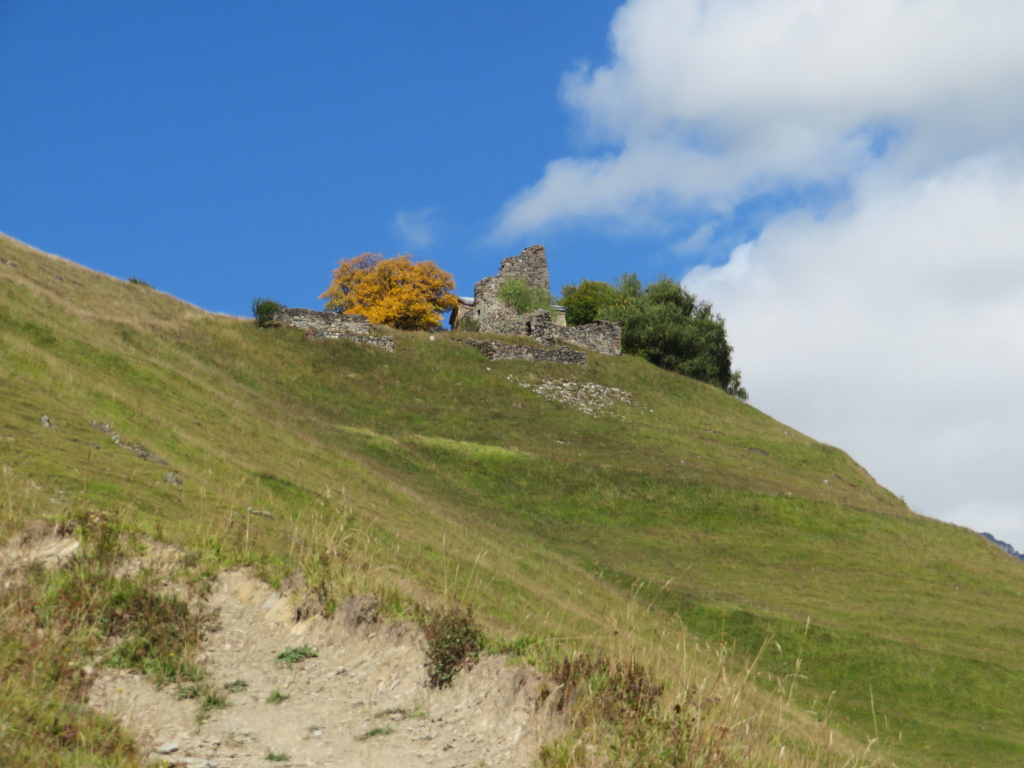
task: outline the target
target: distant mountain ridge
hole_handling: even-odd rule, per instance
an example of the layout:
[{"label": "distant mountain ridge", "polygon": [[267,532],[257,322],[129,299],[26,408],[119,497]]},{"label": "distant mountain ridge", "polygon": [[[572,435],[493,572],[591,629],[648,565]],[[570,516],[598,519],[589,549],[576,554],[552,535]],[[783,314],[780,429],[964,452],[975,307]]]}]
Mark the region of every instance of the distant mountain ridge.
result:
[{"label": "distant mountain ridge", "polygon": [[1024,562],[1024,554],[1016,550],[1013,546],[1008,543],[995,538],[994,536],[986,532],[982,532],[981,536],[993,543],[1008,554]]}]

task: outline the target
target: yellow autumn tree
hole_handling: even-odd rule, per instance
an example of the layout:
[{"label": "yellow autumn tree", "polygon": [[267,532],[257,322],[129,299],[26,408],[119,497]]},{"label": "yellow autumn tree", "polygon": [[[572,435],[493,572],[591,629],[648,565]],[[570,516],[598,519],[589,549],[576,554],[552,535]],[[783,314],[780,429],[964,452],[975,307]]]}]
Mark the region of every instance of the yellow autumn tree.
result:
[{"label": "yellow autumn tree", "polygon": [[320,298],[328,299],[324,310],[364,315],[373,323],[405,330],[429,330],[441,327],[441,313],[457,306],[457,299],[453,294],[454,278],[431,261],[414,262],[408,254],[385,259],[379,254],[365,253],[352,259],[341,260],[334,272],[330,287]]}]

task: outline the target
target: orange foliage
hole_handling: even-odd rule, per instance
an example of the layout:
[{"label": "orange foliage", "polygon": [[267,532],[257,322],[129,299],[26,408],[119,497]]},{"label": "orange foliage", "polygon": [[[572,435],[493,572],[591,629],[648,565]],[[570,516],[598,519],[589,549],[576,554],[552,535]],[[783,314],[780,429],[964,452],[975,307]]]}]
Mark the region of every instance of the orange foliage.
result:
[{"label": "orange foliage", "polygon": [[408,254],[387,259],[378,254],[365,253],[357,257],[341,261],[334,271],[331,285],[321,297],[328,299],[325,310],[364,315],[373,323],[406,330],[428,330],[441,327],[441,312],[457,307],[457,299],[452,293],[454,282],[453,276],[430,261],[413,262]]}]

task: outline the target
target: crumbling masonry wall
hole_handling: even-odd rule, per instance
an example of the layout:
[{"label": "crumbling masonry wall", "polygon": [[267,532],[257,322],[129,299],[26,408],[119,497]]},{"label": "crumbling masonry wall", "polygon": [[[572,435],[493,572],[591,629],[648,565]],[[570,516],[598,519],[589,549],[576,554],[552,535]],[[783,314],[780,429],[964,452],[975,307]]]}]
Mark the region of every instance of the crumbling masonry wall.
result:
[{"label": "crumbling masonry wall", "polygon": [[390,351],[394,351],[394,338],[371,333],[371,325],[365,316],[354,314],[350,315],[331,312],[321,312],[303,308],[280,308],[273,318],[276,323],[306,330],[309,338],[328,339],[347,339],[361,344],[378,346]]},{"label": "crumbling masonry wall", "polygon": [[473,339],[467,339],[462,342],[477,349],[489,360],[518,360],[556,362],[579,365],[587,365],[587,356],[585,352],[564,347],[556,347],[544,349],[523,345],[517,345],[493,341],[488,341]]},{"label": "crumbling masonry wall", "polygon": [[552,323],[537,329],[532,335],[536,338],[543,338],[551,341],[578,345],[602,354],[614,356],[621,355],[621,324],[605,321],[597,322],[581,326],[559,326]]}]

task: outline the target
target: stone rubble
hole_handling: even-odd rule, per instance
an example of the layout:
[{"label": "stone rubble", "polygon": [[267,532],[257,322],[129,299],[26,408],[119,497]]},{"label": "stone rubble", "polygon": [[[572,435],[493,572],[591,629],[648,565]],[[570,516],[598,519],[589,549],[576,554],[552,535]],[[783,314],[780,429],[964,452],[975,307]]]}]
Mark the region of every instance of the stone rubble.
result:
[{"label": "stone rubble", "polygon": [[[601,415],[616,405],[622,404],[637,407],[642,407],[631,393],[625,390],[613,387],[608,387],[591,382],[580,382],[568,380],[545,379],[539,383],[517,382],[522,387],[527,388],[546,399],[568,405],[588,415],[594,416]],[[515,381],[510,375],[509,381]]]}]

